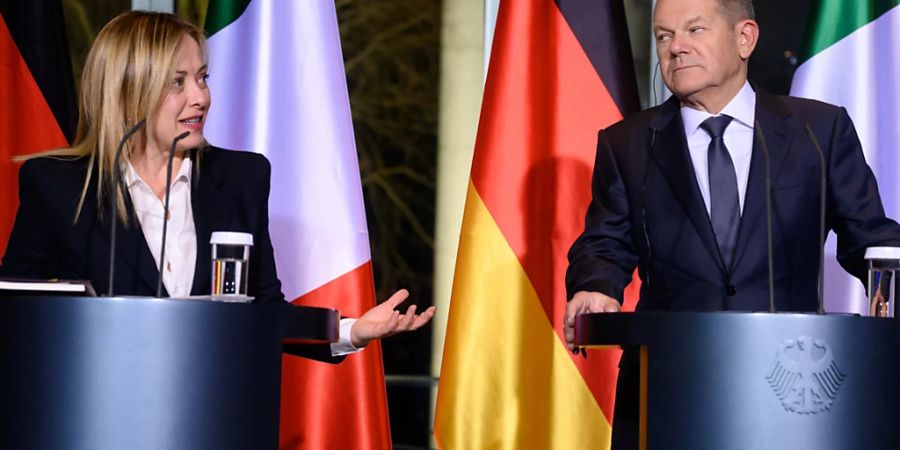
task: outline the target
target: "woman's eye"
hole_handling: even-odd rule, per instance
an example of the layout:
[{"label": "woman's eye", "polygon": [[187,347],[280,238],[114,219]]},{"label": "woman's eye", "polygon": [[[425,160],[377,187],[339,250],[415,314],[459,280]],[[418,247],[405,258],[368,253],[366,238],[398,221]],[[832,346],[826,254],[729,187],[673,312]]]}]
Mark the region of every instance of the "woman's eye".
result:
[{"label": "woman's eye", "polygon": [[175,87],[181,87],[184,83],[184,79],[182,78],[177,78],[172,81],[172,86]]}]

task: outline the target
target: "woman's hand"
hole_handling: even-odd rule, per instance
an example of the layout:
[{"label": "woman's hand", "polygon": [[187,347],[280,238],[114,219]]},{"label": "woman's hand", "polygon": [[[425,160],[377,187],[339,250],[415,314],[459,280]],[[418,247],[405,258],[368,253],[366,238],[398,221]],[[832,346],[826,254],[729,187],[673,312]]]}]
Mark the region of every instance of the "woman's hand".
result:
[{"label": "woman's hand", "polygon": [[351,343],[358,348],[364,347],[372,340],[386,337],[403,332],[415,330],[428,323],[434,314],[435,309],[434,305],[420,314],[416,315],[416,305],[410,306],[404,315],[396,309],[409,295],[408,290],[402,289],[393,294],[389,299],[364,313],[353,325],[351,329]]}]

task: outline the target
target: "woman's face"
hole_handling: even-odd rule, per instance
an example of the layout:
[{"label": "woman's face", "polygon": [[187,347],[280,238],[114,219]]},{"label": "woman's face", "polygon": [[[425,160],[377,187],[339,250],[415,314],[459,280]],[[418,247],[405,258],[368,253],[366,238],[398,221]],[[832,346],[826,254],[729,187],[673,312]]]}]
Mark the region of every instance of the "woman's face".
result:
[{"label": "woman's face", "polygon": [[174,138],[187,131],[191,134],[178,142],[176,151],[182,151],[200,146],[203,142],[203,127],[210,103],[210,96],[207,84],[207,66],[204,60],[199,46],[195,40],[185,34],[181,39],[175,58],[175,62],[164,100],[158,110],[152,115],[148,132],[148,149],[154,148],[158,151],[168,151]]}]

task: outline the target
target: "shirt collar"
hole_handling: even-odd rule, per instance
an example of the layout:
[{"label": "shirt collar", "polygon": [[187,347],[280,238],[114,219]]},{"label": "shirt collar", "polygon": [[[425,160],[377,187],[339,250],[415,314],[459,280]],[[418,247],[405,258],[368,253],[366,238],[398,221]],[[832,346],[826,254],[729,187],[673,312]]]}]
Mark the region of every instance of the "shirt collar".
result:
[{"label": "shirt collar", "polygon": [[[756,94],[749,82],[745,81],[744,85],[734,98],[724,107],[720,114],[731,116],[735,122],[739,123],[751,129],[754,127],[755,110],[756,102]],[[682,105],[681,112],[684,126],[685,136],[690,136],[699,129],[700,125],[707,119],[713,115],[707,112],[698,110]]]},{"label": "shirt collar", "polygon": [[[130,160],[126,160],[126,166],[124,175],[124,180],[128,188],[131,189],[135,184],[140,183],[146,185],[146,182],[142,179],[133,166]],[[186,156],[183,160],[180,168],[173,180],[173,184],[180,181],[185,181],[190,185],[192,170],[192,159]]]}]

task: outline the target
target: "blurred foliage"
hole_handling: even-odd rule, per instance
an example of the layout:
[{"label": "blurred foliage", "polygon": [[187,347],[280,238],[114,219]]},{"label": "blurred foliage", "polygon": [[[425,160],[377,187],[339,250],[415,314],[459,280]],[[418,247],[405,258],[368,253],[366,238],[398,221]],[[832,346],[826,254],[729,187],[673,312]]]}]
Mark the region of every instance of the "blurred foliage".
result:
[{"label": "blurred foliage", "polygon": [[209,4],[209,0],[175,0],[175,14],[182,18],[190,21],[202,27],[204,26],[206,12]]},{"label": "blurred foliage", "polygon": [[336,0],[356,140],[365,195],[379,298],[383,299],[398,287],[409,287],[417,303],[430,305],[433,260],[437,106],[439,66],[439,31],[440,3],[433,0],[416,0],[385,2]]},{"label": "blurred foliage", "polygon": [[131,0],[62,0],[65,24],[77,92],[80,88],[81,76],[83,65],[94,39],[101,28],[110,20],[121,13],[131,9]]}]

